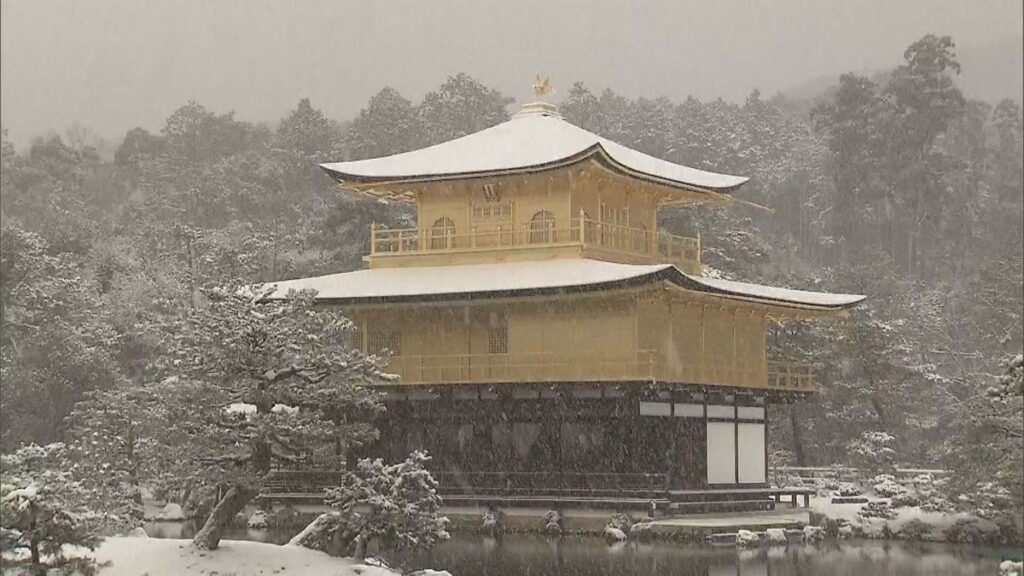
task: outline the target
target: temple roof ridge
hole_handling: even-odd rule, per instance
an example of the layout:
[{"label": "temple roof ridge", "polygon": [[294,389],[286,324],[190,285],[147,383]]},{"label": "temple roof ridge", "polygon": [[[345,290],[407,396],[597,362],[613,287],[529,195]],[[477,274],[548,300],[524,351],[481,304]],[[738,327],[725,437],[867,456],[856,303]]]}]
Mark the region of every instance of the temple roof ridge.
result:
[{"label": "temple roof ridge", "polygon": [[321,168],[339,183],[359,185],[377,183],[385,184],[439,181],[535,172],[567,166],[592,158],[614,171],[638,179],[697,192],[717,193],[733,191],[748,181],[747,177],[711,172],[670,162],[633,149],[602,137],[567,121],[559,114],[556,105],[542,101],[535,101],[524,105],[511,119],[477,132],[432,146],[398,154],[362,160],[321,164]]}]

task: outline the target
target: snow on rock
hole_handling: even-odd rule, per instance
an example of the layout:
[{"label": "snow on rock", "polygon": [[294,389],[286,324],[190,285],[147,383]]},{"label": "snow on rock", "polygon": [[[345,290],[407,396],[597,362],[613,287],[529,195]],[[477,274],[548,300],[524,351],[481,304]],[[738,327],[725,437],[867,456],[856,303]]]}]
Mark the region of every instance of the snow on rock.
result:
[{"label": "snow on rock", "polygon": [[[242,414],[247,416],[257,414],[257,406],[253,404],[242,402],[237,402],[229,405],[225,408],[225,412],[232,414]],[[278,403],[273,406],[271,411],[277,413],[294,414],[298,412],[299,408]]]},{"label": "snow on rock", "polygon": [[837,534],[839,538],[844,539],[852,538],[854,534],[853,526],[850,524],[844,524],[838,528]]},{"label": "snow on rock", "polygon": [[759,545],[760,541],[759,535],[755,532],[747,530],[739,530],[736,534],[736,545],[742,547],[754,547]]},{"label": "snow on rock", "polygon": [[639,522],[632,525],[629,532],[629,536],[631,539],[642,540],[647,540],[655,537],[654,524],[650,522]]},{"label": "snow on rock", "polygon": [[544,531],[549,534],[556,535],[561,535],[563,531],[562,524],[563,519],[559,511],[555,510],[550,510],[544,514],[543,519],[545,524]]},{"label": "snow on rock", "polygon": [[406,576],[453,576],[450,572],[442,570],[424,569],[408,573]]},{"label": "snow on rock", "polygon": [[481,527],[484,533],[494,535],[501,532],[502,524],[501,511],[490,508],[482,514],[482,525]]},{"label": "snow on rock", "polygon": [[294,546],[285,546],[249,541],[222,540],[219,549],[214,551],[199,550],[188,540],[173,539],[109,537],[96,549],[95,558],[99,563],[110,562],[101,572],[104,576],[136,576],[140,574],[243,574],[257,576],[275,574],[329,574],[333,576],[395,576],[396,572],[383,568],[358,563],[352,559],[333,557],[321,552]]},{"label": "snow on rock", "polygon": [[149,536],[143,527],[136,527],[127,533],[124,537],[131,538],[148,538]]},{"label": "snow on rock", "polygon": [[1000,576],[1024,576],[1024,562],[1017,562],[1010,560],[1005,560],[999,564]]},{"label": "snow on rock", "polygon": [[183,511],[181,506],[178,503],[168,502],[155,517],[155,521],[178,521],[185,520],[186,516]]},{"label": "snow on rock", "polygon": [[622,542],[627,540],[627,535],[623,530],[610,525],[605,527],[604,532],[605,538],[608,540],[618,542]]},{"label": "snow on rock", "polygon": [[256,413],[257,409],[256,405],[242,402],[237,402],[229,405],[223,410],[230,414],[243,414],[247,415]]},{"label": "snow on rock", "polygon": [[266,511],[262,510],[256,510],[248,517],[247,524],[248,528],[255,529],[264,529],[268,527],[268,520]]},{"label": "snow on rock", "polygon": [[803,533],[804,541],[808,543],[820,542],[824,537],[824,531],[822,527],[808,525],[803,527]]},{"label": "snow on rock", "polygon": [[784,529],[778,528],[769,528],[765,530],[765,536],[769,545],[783,545],[787,544],[787,537]]}]

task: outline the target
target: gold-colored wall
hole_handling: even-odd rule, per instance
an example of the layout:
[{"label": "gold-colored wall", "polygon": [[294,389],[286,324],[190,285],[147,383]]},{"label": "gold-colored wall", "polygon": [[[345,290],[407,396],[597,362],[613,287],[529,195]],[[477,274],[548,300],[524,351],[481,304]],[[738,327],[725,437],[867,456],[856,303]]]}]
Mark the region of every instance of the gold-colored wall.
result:
[{"label": "gold-colored wall", "polygon": [[[726,306],[708,305],[660,291],[606,296],[578,297],[563,301],[485,303],[457,306],[406,306],[394,309],[379,308],[349,311],[363,334],[382,329],[401,331],[401,354],[393,357],[390,370],[400,374],[407,383],[433,382],[645,380],[653,378],[668,381],[763,387],[766,381],[765,335],[766,321],[764,314],[740,304]],[[493,328],[501,316],[508,319],[504,353],[493,351]]]},{"label": "gold-colored wall", "polygon": [[[555,229],[568,229],[583,209],[589,219],[611,221],[612,215],[618,213],[625,217],[623,224],[635,228],[642,228],[652,232],[656,230],[657,196],[651,190],[625,178],[611,174],[590,163],[542,173],[454,182],[438,182],[423,186],[418,196],[417,207],[418,226],[422,230],[428,230],[441,218],[449,218],[456,224],[456,235],[469,233],[475,224],[472,215],[473,207],[511,201],[513,205],[511,226],[517,231],[524,230],[536,213],[549,210],[556,217]],[[484,186],[492,186],[498,200],[487,200]]]}]

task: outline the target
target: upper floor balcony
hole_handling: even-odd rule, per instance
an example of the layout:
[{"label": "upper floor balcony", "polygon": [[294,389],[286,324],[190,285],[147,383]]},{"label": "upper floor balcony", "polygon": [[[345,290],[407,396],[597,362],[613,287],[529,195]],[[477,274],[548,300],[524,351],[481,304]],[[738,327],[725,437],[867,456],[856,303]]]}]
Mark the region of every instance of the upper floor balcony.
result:
[{"label": "upper floor balcony", "polygon": [[411,265],[469,264],[510,260],[541,259],[559,257],[579,257],[632,264],[671,263],[690,275],[701,275],[700,239],[676,235],[590,219],[582,215],[571,220],[569,227],[558,227],[554,219],[537,218],[515,227],[511,224],[485,227],[473,227],[467,232],[458,231],[454,225],[447,225],[442,221],[429,228],[383,229],[374,224],[371,228],[371,252],[368,259],[372,268]]},{"label": "upper floor balcony", "polygon": [[814,392],[816,388],[815,376],[811,365],[781,360],[767,360],[702,357],[700,361],[691,365],[684,364],[651,350],[637,350],[631,354],[614,357],[578,355],[565,356],[553,353],[475,354],[392,356],[388,361],[386,371],[399,375],[403,384],[454,384],[522,382],[541,383],[545,382],[652,381],[698,383],[792,392]]}]

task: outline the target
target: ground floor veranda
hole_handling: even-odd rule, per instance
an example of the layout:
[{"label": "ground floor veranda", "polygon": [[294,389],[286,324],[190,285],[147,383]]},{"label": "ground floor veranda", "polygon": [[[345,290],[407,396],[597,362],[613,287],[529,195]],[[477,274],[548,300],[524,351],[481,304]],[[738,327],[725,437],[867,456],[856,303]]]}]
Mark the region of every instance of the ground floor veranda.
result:
[{"label": "ground floor veranda", "polygon": [[388,391],[386,413],[378,423],[382,435],[371,452],[390,461],[402,460],[411,450],[425,449],[433,456],[432,470],[447,494],[513,494],[654,495],[671,491],[760,488],[767,486],[767,421],[770,404],[787,398],[744,389],[660,386],[648,383],[576,384],[536,385],[417,387],[398,386]]}]

